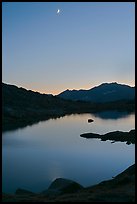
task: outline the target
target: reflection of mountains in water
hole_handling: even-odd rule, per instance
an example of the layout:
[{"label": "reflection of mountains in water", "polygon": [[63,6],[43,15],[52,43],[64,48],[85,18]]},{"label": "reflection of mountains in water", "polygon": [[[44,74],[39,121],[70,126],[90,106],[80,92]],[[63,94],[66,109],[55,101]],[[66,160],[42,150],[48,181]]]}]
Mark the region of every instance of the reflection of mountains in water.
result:
[{"label": "reflection of mountains in water", "polygon": [[94,113],[94,116],[97,117],[104,119],[115,119],[113,120],[127,117],[130,115],[131,115],[131,113],[125,112],[111,111],[101,111],[103,112]]}]

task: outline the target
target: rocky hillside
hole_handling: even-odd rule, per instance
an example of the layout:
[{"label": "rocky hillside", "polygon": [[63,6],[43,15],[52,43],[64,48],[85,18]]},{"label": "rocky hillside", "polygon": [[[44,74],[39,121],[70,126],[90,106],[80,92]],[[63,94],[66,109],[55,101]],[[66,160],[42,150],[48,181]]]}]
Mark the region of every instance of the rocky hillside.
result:
[{"label": "rocky hillside", "polygon": [[56,117],[60,116],[64,114],[65,114],[67,110],[68,112],[69,106],[71,110],[71,104],[66,101],[67,100],[57,98],[57,97],[51,95],[43,94],[22,88],[18,88],[17,86],[11,85],[6,84],[2,83],[2,116],[4,129],[8,124],[8,126],[16,123],[17,127],[19,123],[26,124],[35,122],[40,120],[47,119],[51,117]]}]

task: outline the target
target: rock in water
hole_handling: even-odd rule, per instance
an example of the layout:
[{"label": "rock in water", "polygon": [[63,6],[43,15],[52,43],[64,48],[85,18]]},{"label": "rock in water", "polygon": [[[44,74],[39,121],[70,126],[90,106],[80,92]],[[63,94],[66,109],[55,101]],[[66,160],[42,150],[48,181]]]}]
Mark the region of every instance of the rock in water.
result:
[{"label": "rock in water", "polygon": [[88,123],[90,123],[94,121],[93,119],[88,119]]}]

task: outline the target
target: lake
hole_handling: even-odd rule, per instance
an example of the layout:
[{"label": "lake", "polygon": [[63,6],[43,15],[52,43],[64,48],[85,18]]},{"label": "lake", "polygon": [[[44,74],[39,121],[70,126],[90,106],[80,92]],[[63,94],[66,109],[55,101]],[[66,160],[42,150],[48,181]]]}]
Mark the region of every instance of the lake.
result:
[{"label": "lake", "polygon": [[[111,141],[100,141],[100,139],[87,139],[80,137],[80,134],[90,132],[103,134],[114,130],[128,131],[135,128],[135,115],[133,114],[128,115],[116,112],[103,112],[95,115],[90,113],[82,114],[77,114],[67,115],[63,117],[40,122],[34,125],[12,131],[7,131],[2,134],[2,192],[14,193],[18,187],[35,192],[40,192],[47,189],[53,180],[60,177],[71,179],[79,183],[85,187],[93,185],[105,180],[111,179],[112,177],[117,175],[135,162],[135,145],[133,144],[128,145],[124,142],[111,143]],[[92,118],[95,122],[91,123],[87,122],[88,118]]]}]

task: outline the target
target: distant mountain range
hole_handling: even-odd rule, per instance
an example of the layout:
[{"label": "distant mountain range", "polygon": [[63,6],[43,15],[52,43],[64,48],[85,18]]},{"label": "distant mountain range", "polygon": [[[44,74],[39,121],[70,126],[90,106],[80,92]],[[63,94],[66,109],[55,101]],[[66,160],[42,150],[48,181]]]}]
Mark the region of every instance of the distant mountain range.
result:
[{"label": "distant mountain range", "polygon": [[[114,110],[130,112],[134,111],[135,107],[135,101],[132,97],[130,90],[133,90],[133,97],[134,95],[134,88],[129,87],[128,86],[120,92],[121,88],[118,92],[119,94],[118,100],[122,98],[119,96],[123,96],[125,90],[125,95],[128,100],[120,100],[116,102],[99,103],[95,103],[88,101],[88,102],[84,100],[83,96],[76,97],[82,91],[67,91],[68,94],[75,92],[74,97],[68,97],[69,99],[73,98],[73,100],[67,100],[60,97],[55,96],[51,95],[43,94],[22,88],[20,88],[14,85],[6,84],[2,83],[2,129],[5,130],[10,129],[14,129],[18,127],[23,127],[29,124],[32,124],[39,121],[44,120],[51,118],[55,118],[60,117],[66,114],[79,113],[96,113],[102,111]],[[101,95],[103,100],[104,100],[103,96],[105,95],[101,94],[101,86],[102,88],[102,93],[106,93],[109,99],[115,99],[117,98],[112,98],[110,91],[115,89],[103,89],[104,85],[102,85],[94,88],[94,101],[95,99],[95,95],[97,100],[97,93],[98,95],[98,102],[100,98],[99,92]],[[129,88],[129,92],[126,91]],[[84,101],[76,101],[78,100],[82,100]],[[87,92],[83,90],[82,92]],[[90,90],[88,91],[90,94]]]},{"label": "distant mountain range", "polygon": [[111,83],[104,83],[100,85],[95,87],[88,90],[68,90],[68,89],[58,95],[57,96],[64,99],[68,99],[74,101],[85,101],[99,103],[109,102],[121,100],[131,100],[135,98],[135,87],[131,87],[127,85],[121,84],[119,84],[115,82]]}]

